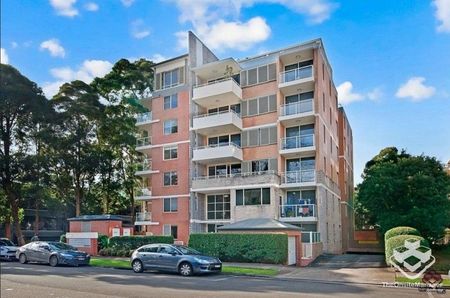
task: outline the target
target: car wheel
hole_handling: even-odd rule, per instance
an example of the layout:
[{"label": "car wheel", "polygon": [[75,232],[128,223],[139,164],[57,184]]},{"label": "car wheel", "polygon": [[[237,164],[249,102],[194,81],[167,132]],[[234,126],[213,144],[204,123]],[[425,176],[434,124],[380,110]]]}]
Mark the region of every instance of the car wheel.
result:
[{"label": "car wheel", "polygon": [[139,260],[134,260],[132,263],[132,268],[135,273],[139,273],[143,272],[143,265],[141,261]]},{"label": "car wheel", "polygon": [[22,265],[23,264],[27,263],[27,259],[25,254],[23,253],[19,255],[19,261]]},{"label": "car wheel", "polygon": [[58,265],[58,260],[57,256],[51,256],[49,260],[49,262],[50,266],[54,267]]},{"label": "car wheel", "polygon": [[183,276],[189,276],[193,274],[193,270],[191,264],[184,262],[185,263],[181,263],[179,267],[179,273]]}]

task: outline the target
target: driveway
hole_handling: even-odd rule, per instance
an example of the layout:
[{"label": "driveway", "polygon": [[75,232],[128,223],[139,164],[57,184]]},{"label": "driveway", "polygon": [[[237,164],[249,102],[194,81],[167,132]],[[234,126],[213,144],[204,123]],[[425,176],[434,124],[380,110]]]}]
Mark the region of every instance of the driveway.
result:
[{"label": "driveway", "polygon": [[341,255],[322,255],[315,260],[311,266],[311,267],[330,268],[382,268],[387,267],[385,261],[384,255],[372,254],[343,254]]}]

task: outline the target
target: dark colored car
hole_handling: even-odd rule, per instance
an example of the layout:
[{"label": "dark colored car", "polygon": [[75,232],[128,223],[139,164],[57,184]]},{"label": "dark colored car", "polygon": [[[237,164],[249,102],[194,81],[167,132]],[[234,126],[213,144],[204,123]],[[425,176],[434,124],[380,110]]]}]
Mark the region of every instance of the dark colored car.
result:
[{"label": "dark colored car", "polygon": [[141,247],[134,251],[131,257],[131,264],[134,272],[139,273],[147,269],[156,270],[177,272],[184,276],[188,276],[193,274],[202,273],[221,272],[222,268],[222,262],[217,258],[204,255],[194,249],[180,245],[158,244],[149,244]]},{"label": "dark colored car", "polygon": [[71,246],[61,242],[56,242],[34,241],[19,248],[16,253],[16,256],[22,264],[29,262],[49,263],[52,266],[56,266],[62,264],[75,266],[84,265],[88,265],[90,261],[90,255],[84,252],[77,251],[77,249]]},{"label": "dark colored car", "polygon": [[0,259],[9,260],[15,260],[16,258],[16,252],[18,248],[14,243],[7,238],[0,238]]}]

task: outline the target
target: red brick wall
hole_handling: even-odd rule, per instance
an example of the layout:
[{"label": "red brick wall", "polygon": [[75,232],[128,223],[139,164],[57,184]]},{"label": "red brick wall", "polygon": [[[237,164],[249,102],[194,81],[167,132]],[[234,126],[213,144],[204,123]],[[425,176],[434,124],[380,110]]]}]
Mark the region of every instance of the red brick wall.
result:
[{"label": "red brick wall", "polygon": [[[109,221],[90,221],[91,226],[91,230],[89,231],[82,231],[85,232],[97,232],[100,234],[107,235],[108,237],[112,237],[112,229],[115,228],[122,228],[122,223],[123,222],[119,221],[107,220]],[[69,228],[69,232],[82,232],[81,230],[81,226],[82,226],[80,221],[70,221]]]}]

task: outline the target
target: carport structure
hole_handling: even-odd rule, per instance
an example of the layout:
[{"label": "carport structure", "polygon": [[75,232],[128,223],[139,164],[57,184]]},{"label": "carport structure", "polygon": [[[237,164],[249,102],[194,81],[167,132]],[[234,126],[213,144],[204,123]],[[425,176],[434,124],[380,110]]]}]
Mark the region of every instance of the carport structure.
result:
[{"label": "carport structure", "polygon": [[300,266],[302,265],[302,261],[301,228],[293,225],[269,218],[254,218],[240,221],[220,227],[217,229],[219,233],[249,233],[260,234],[264,233],[271,234],[286,234],[288,237],[288,256],[287,265],[295,265]]}]

